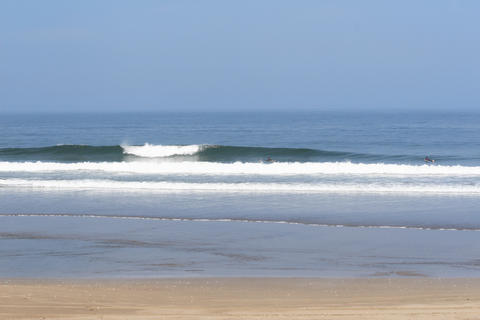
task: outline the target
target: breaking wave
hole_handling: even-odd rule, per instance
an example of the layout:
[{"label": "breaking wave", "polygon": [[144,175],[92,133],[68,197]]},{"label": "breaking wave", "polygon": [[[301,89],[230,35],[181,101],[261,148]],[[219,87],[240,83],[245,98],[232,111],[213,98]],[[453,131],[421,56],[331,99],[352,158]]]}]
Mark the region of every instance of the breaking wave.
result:
[{"label": "breaking wave", "polygon": [[[424,163],[422,157],[373,155],[357,153],[296,148],[274,148],[210,145],[158,145],[147,144],[139,146],[126,145],[108,146],[65,145],[37,148],[0,148],[0,187],[11,188],[86,189],[105,190],[192,191],[227,192],[294,192],[317,193],[335,192],[342,193],[401,193],[432,194],[439,193],[480,195],[480,166],[469,166],[440,164],[430,165]],[[275,161],[265,161],[271,157]]]},{"label": "breaking wave", "polygon": [[194,175],[271,175],[275,176],[282,175],[384,175],[433,176],[480,176],[480,166],[471,167],[467,166],[417,165],[392,164],[376,163],[372,164],[343,162],[301,162],[255,163],[247,162],[223,163],[186,161],[174,162],[91,162],[69,163],[47,162],[0,162],[0,172],[54,172],[59,171],[63,172],[76,171],[99,171],[113,173],[125,173],[175,175],[187,174]]},{"label": "breaking wave", "polygon": [[124,153],[141,157],[151,158],[155,158],[168,157],[178,155],[193,155],[200,151],[202,147],[201,145],[172,146],[146,144],[142,146],[130,146],[126,145],[122,147]]},{"label": "breaking wave", "polygon": [[311,162],[342,161],[349,160],[359,162],[413,162],[422,161],[422,156],[408,155],[379,155],[341,151],[334,151],[303,148],[280,148],[245,146],[204,145],[156,145],[147,143],[143,145],[125,145],[103,146],[77,145],[63,145],[29,148],[0,148],[0,161],[42,161],[65,162],[110,162],[133,161],[137,159],[160,159],[171,158],[188,159],[194,161],[219,162],[255,162],[263,160],[269,157],[280,162]]}]

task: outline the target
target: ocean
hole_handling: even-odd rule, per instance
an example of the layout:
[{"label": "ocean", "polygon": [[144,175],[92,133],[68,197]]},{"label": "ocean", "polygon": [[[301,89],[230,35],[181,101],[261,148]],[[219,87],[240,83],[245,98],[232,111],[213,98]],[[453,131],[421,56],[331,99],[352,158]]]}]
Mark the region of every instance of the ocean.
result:
[{"label": "ocean", "polygon": [[[213,113],[42,114],[4,114],[0,116],[0,277],[106,278],[121,277],[286,276],[343,277],[428,276],[480,276],[480,113],[375,113],[295,112],[273,113]],[[436,161],[427,163],[425,156]]]}]

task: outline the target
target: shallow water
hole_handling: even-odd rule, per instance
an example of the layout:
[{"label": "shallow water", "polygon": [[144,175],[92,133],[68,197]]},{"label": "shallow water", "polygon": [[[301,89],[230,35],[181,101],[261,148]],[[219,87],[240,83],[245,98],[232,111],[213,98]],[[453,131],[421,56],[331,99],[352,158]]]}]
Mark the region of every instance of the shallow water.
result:
[{"label": "shallow water", "polygon": [[238,276],[353,277],[376,276],[412,276],[461,277],[478,276],[480,269],[477,244],[478,231],[429,231],[425,230],[341,228],[266,223],[165,221],[158,220],[81,217],[0,217],[2,225],[2,246],[0,250],[0,274],[10,277],[129,277]]}]

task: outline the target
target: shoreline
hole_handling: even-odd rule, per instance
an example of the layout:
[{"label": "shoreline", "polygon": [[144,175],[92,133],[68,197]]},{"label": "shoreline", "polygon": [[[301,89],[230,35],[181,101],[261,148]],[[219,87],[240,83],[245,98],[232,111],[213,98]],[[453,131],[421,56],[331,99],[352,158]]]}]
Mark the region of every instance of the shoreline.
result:
[{"label": "shoreline", "polygon": [[444,319],[476,319],[480,313],[480,278],[252,278],[194,278],[120,279],[28,279],[0,278],[0,319],[7,319],[159,319],[247,319],[269,319],[274,318],[297,319],[409,319]]}]

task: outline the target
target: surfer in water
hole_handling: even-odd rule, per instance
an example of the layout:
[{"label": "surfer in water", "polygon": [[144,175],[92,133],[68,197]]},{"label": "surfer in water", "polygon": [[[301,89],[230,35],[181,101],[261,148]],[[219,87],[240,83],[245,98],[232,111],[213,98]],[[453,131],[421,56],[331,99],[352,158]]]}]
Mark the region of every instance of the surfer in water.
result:
[{"label": "surfer in water", "polygon": [[272,163],[276,161],[274,160],[270,157],[268,157],[265,161],[265,162],[270,163]]},{"label": "surfer in water", "polygon": [[434,163],[435,161],[436,160],[429,158],[427,155],[424,159],[425,162],[430,163]]}]

